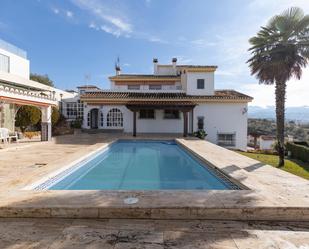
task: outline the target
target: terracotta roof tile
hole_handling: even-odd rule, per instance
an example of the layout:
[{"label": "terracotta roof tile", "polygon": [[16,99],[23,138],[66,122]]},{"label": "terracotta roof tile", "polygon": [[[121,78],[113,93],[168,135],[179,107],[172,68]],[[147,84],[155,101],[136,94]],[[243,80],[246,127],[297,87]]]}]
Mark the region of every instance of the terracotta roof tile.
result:
[{"label": "terracotta roof tile", "polygon": [[183,92],[130,92],[108,91],[100,91],[88,92],[80,96],[82,100],[94,100],[101,99],[108,100],[106,99],[115,100],[126,100],[124,99],[133,100],[155,99],[170,100],[193,100],[191,99],[204,100],[218,99],[227,100],[246,100],[251,101],[252,97],[233,90],[216,90],[214,95],[188,95]]}]

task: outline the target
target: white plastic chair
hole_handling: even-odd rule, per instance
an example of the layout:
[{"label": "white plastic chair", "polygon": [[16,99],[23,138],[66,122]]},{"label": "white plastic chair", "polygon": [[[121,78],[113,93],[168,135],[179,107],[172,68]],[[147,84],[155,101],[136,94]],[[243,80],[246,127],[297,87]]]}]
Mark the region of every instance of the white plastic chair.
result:
[{"label": "white plastic chair", "polygon": [[0,128],[0,141],[3,141],[5,144],[9,142],[9,130],[6,128]]}]

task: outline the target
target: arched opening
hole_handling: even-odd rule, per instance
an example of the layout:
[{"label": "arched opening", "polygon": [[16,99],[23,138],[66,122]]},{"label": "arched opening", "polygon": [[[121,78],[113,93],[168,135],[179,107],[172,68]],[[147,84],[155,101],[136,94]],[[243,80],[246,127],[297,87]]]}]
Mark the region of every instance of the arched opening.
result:
[{"label": "arched opening", "polygon": [[123,127],[123,115],[121,111],[117,108],[113,108],[108,112],[107,117],[107,127],[109,127],[118,128]]},{"label": "arched opening", "polygon": [[90,128],[93,129],[98,129],[98,118],[99,110],[96,108],[92,109],[90,111]]}]

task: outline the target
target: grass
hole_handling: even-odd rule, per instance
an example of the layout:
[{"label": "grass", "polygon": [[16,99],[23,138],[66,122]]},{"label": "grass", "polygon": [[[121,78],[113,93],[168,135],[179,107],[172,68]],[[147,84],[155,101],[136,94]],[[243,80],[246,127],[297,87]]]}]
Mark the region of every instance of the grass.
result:
[{"label": "grass", "polygon": [[[309,180],[309,163],[305,163],[297,160],[291,159],[285,159],[285,163],[284,167],[280,167],[279,169],[283,170],[288,172],[306,179]],[[274,155],[261,154],[257,153],[243,152],[238,152],[243,155],[259,161],[277,168],[278,162],[278,156]]]}]

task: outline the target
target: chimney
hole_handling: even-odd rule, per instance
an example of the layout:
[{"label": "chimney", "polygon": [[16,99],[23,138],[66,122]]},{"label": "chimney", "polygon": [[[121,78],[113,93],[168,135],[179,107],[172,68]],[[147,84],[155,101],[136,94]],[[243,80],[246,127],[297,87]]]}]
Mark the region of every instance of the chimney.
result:
[{"label": "chimney", "polygon": [[157,69],[158,65],[158,59],[157,58],[153,58],[154,73],[155,74],[159,73],[158,72],[158,67]]},{"label": "chimney", "polygon": [[172,61],[173,69],[176,69],[177,59],[178,58],[172,58]]},{"label": "chimney", "polygon": [[121,70],[120,66],[117,65],[116,67],[115,65],[116,75],[120,75],[121,74]]}]

